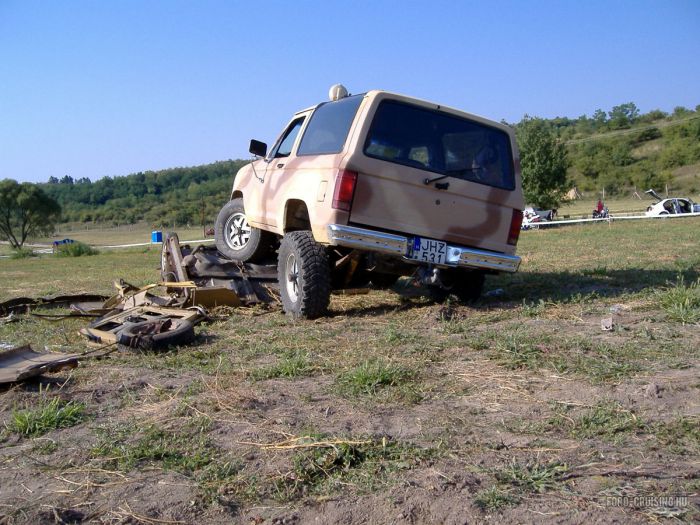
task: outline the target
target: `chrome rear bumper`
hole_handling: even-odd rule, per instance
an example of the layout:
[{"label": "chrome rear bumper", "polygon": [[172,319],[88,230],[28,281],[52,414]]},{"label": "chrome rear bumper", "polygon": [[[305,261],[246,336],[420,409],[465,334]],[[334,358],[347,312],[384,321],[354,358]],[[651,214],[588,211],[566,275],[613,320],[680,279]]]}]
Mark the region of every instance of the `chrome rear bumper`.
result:
[{"label": "chrome rear bumper", "polygon": [[[332,245],[371,251],[403,258],[406,262],[421,264],[407,256],[413,240],[408,237],[349,226],[330,224],[328,228],[329,238]],[[460,267],[476,269],[483,269],[507,272],[517,272],[521,259],[517,256],[453,245],[448,243],[446,261],[444,265],[435,265],[441,267]]]}]

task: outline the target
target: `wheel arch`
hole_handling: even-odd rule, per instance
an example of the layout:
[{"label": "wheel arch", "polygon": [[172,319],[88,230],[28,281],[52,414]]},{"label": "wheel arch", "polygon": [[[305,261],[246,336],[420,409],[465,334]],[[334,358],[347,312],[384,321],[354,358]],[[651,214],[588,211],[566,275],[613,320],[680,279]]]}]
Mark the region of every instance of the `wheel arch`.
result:
[{"label": "wheel arch", "polygon": [[300,199],[289,199],[285,204],[282,226],[284,233],[301,230],[311,230],[311,222],[309,208],[306,203],[306,202]]}]

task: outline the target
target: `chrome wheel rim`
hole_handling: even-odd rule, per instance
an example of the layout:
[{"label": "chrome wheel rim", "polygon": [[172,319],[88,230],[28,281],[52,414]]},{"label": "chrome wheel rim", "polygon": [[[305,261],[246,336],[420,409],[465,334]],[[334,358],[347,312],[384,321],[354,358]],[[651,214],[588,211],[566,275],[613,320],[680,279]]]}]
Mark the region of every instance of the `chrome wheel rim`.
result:
[{"label": "chrome wheel rim", "polygon": [[225,223],[225,239],[228,246],[234,250],[240,250],[244,248],[250,240],[251,232],[251,228],[247,221],[244,213],[239,212],[230,216]]},{"label": "chrome wheel rim", "polygon": [[299,291],[299,269],[297,260],[294,254],[289,254],[286,261],[286,289],[289,297],[292,302],[297,302]]}]

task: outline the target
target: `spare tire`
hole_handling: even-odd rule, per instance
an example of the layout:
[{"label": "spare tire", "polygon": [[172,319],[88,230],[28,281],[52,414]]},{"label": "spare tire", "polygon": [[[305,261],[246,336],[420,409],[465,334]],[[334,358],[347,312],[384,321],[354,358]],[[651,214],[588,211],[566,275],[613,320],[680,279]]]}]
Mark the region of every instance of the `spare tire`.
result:
[{"label": "spare tire", "polygon": [[191,343],[195,339],[194,325],[189,321],[181,319],[166,318],[135,323],[128,323],[116,334],[118,344],[131,348],[148,349],[156,349],[187,344]]}]

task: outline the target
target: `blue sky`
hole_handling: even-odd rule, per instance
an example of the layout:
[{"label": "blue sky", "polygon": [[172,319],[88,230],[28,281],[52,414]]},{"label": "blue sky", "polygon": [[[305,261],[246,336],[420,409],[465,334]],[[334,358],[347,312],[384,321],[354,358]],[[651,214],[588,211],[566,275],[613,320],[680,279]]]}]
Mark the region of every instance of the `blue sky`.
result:
[{"label": "blue sky", "polygon": [[408,94],[500,120],[517,121],[524,115],[576,117],[632,100],[644,112],[657,108],[668,111],[679,105],[693,108],[700,103],[700,1],[444,1],[278,1],[256,2],[218,1],[62,1],[0,0],[0,178],[46,182],[49,176],[100,177],[246,157],[249,138],[272,142],[293,112],[326,99],[329,86],[340,81],[353,93],[379,88]]}]

